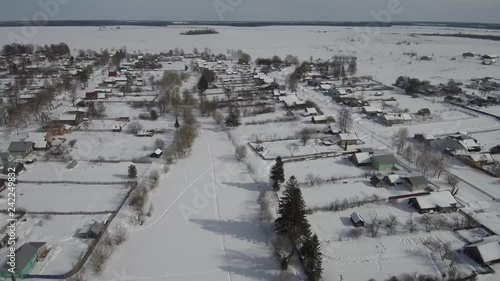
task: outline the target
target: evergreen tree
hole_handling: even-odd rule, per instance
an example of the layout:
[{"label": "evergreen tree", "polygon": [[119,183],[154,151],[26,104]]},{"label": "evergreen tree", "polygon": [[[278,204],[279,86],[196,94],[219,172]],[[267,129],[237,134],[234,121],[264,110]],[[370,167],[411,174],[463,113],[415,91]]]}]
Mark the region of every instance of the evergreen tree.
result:
[{"label": "evergreen tree", "polygon": [[177,117],[176,116],[176,120],[174,126],[177,130],[178,128],[179,130],[180,124]]},{"label": "evergreen tree", "polygon": [[240,115],[238,110],[230,110],[230,112],[228,116],[225,121],[226,126],[234,128],[240,125]]},{"label": "evergreen tree", "polygon": [[137,177],[137,170],[135,166],[136,165],[131,164],[128,168],[128,178],[132,179]]},{"label": "evergreen tree", "polygon": [[280,199],[278,212],[280,216],[275,220],[276,231],[279,235],[283,235],[287,234],[294,244],[301,243],[305,237],[310,237],[311,233],[309,224],[306,217],[306,205],[297,181],[295,177],[291,175],[285,186],[285,190],[283,193],[283,197]]},{"label": "evergreen tree", "polygon": [[357,62],[355,58],[353,58],[349,63],[348,68],[347,70],[350,75],[355,75],[357,71]]},{"label": "evergreen tree", "polygon": [[201,77],[198,83],[198,89],[203,92],[207,90],[208,88],[208,82],[205,76],[201,76]]},{"label": "evergreen tree", "polygon": [[185,71],[188,71],[189,68],[188,65],[185,65]]},{"label": "evergreen tree", "polygon": [[278,191],[279,189],[280,184],[284,182],[285,181],[284,174],[284,170],[283,163],[281,157],[278,156],[276,159],[276,162],[271,169],[271,173],[270,177],[273,182],[273,190]]},{"label": "evergreen tree", "polygon": [[300,250],[300,252],[304,269],[309,281],[316,281],[320,280],[323,271],[322,264],[322,254],[320,248],[320,243],[318,238],[315,233],[312,237],[308,237],[304,243],[303,246]]},{"label": "evergreen tree", "polygon": [[341,70],[341,77],[346,77],[346,73],[344,65],[342,65]]}]

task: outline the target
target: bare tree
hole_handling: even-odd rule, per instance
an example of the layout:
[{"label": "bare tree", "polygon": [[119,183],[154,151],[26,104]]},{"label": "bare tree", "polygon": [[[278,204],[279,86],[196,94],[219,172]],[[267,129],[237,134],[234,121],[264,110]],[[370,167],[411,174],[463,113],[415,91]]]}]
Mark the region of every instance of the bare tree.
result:
[{"label": "bare tree", "polygon": [[421,218],[422,218],[422,221],[424,224],[427,232],[430,232],[431,218],[428,214],[424,214]]},{"label": "bare tree", "polygon": [[280,263],[281,267],[282,270],[286,270],[288,267],[289,262],[294,253],[294,248],[289,241],[287,241],[285,237],[281,236],[278,236],[274,244],[274,249],[276,257]]},{"label": "bare tree", "polygon": [[406,221],[406,225],[410,233],[412,233],[416,231],[416,224],[413,218],[412,219],[413,212],[410,216],[410,218]]},{"label": "bare tree", "polygon": [[108,260],[111,254],[111,249],[110,247],[103,244],[98,246],[94,249],[93,255],[91,260],[91,264],[93,271],[97,274],[101,273],[107,260]]},{"label": "bare tree", "polygon": [[113,232],[113,243],[114,241],[115,245],[119,245],[126,241],[128,237],[128,232],[126,228],[127,227],[115,225]]},{"label": "bare tree", "polygon": [[291,143],[286,146],[287,151],[288,150],[292,157],[294,156],[294,154],[298,149],[299,148],[297,144],[295,143]]},{"label": "bare tree", "polygon": [[408,128],[400,128],[392,137],[392,145],[397,148],[397,154],[402,154],[404,149],[406,145],[408,140],[409,132]]},{"label": "bare tree", "polygon": [[307,142],[311,139],[315,131],[309,128],[304,128],[296,133],[296,135],[301,141],[303,146],[305,146]]},{"label": "bare tree", "polygon": [[452,250],[451,248],[451,244],[448,242],[443,242],[439,240],[433,240],[428,240],[423,244],[425,245],[435,253],[438,253],[442,261],[443,261],[450,252]]},{"label": "bare tree", "polygon": [[141,131],[143,127],[142,124],[136,121],[128,124],[127,128],[128,132],[132,134],[136,134],[140,131]]},{"label": "bare tree", "polygon": [[341,131],[348,132],[351,127],[353,122],[352,115],[350,110],[346,108],[344,108],[339,112],[338,119],[339,128]]},{"label": "bare tree", "polygon": [[362,171],[362,175],[364,178],[368,178],[374,175],[375,175],[376,171],[371,167],[366,167],[368,168],[363,168]]},{"label": "bare tree", "polygon": [[377,235],[380,228],[381,223],[380,219],[377,218],[377,215],[375,215],[371,220],[367,228],[369,232],[370,233],[372,238],[375,238]]},{"label": "bare tree", "polygon": [[456,175],[449,173],[448,172],[447,179],[447,183],[451,185],[450,186],[454,187],[453,188],[457,186],[460,180],[459,179]]},{"label": "bare tree", "polygon": [[386,220],[386,225],[388,229],[388,235],[394,235],[395,231],[395,229],[399,223],[398,218],[394,215],[390,215]]},{"label": "bare tree", "polygon": [[247,157],[247,147],[244,145],[238,145],[235,149],[235,153],[237,160],[241,161],[242,160]]}]

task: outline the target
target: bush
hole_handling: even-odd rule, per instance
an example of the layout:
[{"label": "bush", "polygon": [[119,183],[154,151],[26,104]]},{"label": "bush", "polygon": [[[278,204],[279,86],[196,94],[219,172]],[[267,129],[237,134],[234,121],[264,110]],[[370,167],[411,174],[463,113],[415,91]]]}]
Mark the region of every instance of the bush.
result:
[{"label": "bush", "polygon": [[93,255],[91,260],[91,264],[93,271],[97,274],[101,273],[107,260],[108,260],[111,254],[111,247],[104,245],[98,245],[94,250]]},{"label": "bush", "polygon": [[247,157],[247,149],[245,145],[238,145],[235,150],[236,158],[240,161]]},{"label": "bush", "polygon": [[113,231],[113,241],[115,245],[119,245],[126,241],[128,237],[128,233],[127,229],[123,226],[120,226],[116,225]]},{"label": "bush", "polygon": [[77,142],[77,139],[72,139],[74,140],[71,140],[68,144],[72,149]]},{"label": "bush", "polygon": [[129,123],[127,127],[128,132],[132,134],[136,134],[142,130],[143,128],[142,124],[136,121]]},{"label": "bush", "polygon": [[154,148],[158,148],[163,150],[163,149],[165,145],[163,139],[156,139],[155,142],[154,146],[156,147]]},{"label": "bush", "polygon": [[157,120],[158,118],[158,113],[153,109],[151,109],[150,112],[150,119],[153,120]]},{"label": "bush", "polygon": [[154,189],[158,186],[160,178],[160,172],[156,170],[154,172],[153,170],[149,176],[148,181],[149,187],[150,189]]},{"label": "bush", "polygon": [[357,239],[361,237],[362,236],[364,232],[364,228],[358,228],[360,227],[352,229],[351,229],[348,234],[349,237],[353,239]]}]

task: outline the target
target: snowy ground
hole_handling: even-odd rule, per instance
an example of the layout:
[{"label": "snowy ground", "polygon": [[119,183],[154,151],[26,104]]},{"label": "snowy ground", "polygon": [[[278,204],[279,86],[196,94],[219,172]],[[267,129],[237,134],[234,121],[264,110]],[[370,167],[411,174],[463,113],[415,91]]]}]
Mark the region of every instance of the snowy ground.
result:
[{"label": "snowy ground", "polygon": [[34,216],[26,215],[20,222],[17,227],[17,233],[20,243],[31,242],[46,242],[47,246],[50,250],[45,259],[37,264],[30,273],[33,274],[63,274],[71,270],[76,263],[82,258],[88,247],[90,241],[83,239],[74,237],[75,233],[82,227],[95,221],[103,221],[107,219],[108,215],[91,216],[69,215],[56,215],[47,217],[42,215]]},{"label": "snowy ground", "polygon": [[[190,157],[173,165],[169,173],[163,176],[159,186],[150,196],[155,209],[152,216],[143,226],[130,227],[129,240],[114,253],[105,272],[97,280],[109,280],[113,278],[120,280],[179,280],[183,281],[204,279],[209,280],[272,280],[277,273],[278,266],[273,259],[266,243],[268,234],[258,221],[258,205],[256,201],[260,190],[244,166],[235,160],[232,145],[224,132],[210,124],[213,121],[203,120],[201,130]],[[127,217],[124,212],[118,216]]]},{"label": "snowy ground", "polygon": [[[27,171],[19,176],[19,180],[34,181],[90,181],[95,182],[99,181],[104,182],[119,182],[128,180],[128,167],[131,163],[127,162],[113,163],[101,163],[79,162],[77,166],[72,169],[67,169],[66,167],[69,163],[53,162],[41,162],[39,161],[27,167]],[[137,174],[140,178],[148,169],[151,164],[135,164],[137,170]]]},{"label": "snowy ground", "polygon": [[[124,186],[116,185],[86,185],[64,184],[40,184],[20,183],[16,186],[17,198],[16,207],[25,209],[32,212],[76,212],[83,211],[87,212],[114,211],[119,205],[123,199],[127,191]],[[7,190],[0,193],[4,198],[0,199],[0,209],[7,209]]]}]

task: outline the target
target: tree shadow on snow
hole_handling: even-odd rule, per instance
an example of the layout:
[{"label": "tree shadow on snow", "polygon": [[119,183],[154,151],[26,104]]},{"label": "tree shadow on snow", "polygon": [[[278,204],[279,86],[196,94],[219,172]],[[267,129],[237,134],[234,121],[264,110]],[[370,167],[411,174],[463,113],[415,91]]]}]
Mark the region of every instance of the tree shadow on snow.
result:
[{"label": "tree shadow on snow", "polygon": [[113,174],[113,178],[114,177],[127,180],[129,179],[128,176],[129,175],[121,174]]},{"label": "tree shadow on snow", "polygon": [[266,242],[265,234],[263,228],[257,220],[253,221],[246,221],[228,220],[222,221],[210,219],[191,219],[190,222],[200,225],[203,229],[242,240],[249,241],[255,243],[262,242]]},{"label": "tree shadow on snow", "polygon": [[223,182],[222,184],[232,187],[234,186],[235,187],[241,188],[250,191],[259,191],[265,186],[261,186],[260,184],[253,182],[246,183],[236,182]]},{"label": "tree shadow on snow", "polygon": [[228,261],[228,265],[219,267],[221,270],[232,273],[234,275],[239,275],[249,277],[254,280],[275,280],[278,273],[278,265],[276,261],[270,254],[265,257],[254,256],[250,254],[237,251],[230,250],[226,252],[226,256]]}]

